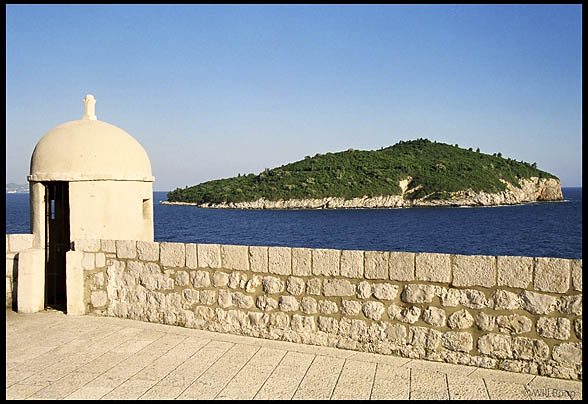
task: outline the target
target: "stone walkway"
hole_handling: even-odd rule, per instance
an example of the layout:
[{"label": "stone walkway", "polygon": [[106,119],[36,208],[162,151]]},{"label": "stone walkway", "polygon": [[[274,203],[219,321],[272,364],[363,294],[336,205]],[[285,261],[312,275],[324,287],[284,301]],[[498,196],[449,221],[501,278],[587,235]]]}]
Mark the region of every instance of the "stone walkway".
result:
[{"label": "stone walkway", "polygon": [[67,316],[60,312],[50,311],[33,314],[20,314],[6,310],[6,399],[444,399],[581,399],[582,382],[570,381],[448,364],[245,337],[121,319],[90,316]]}]

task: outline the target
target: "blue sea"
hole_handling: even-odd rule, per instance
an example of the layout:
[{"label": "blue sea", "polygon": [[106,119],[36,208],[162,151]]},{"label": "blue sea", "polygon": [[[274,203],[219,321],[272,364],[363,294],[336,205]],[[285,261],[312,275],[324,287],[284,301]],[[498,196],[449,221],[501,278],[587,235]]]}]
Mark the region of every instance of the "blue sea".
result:
[{"label": "blue sea", "polygon": [[[154,192],[154,223],[155,241],[324,248],[392,251],[451,253],[455,254],[537,256],[582,259],[582,188],[563,188],[564,202],[542,202],[511,206],[462,208],[456,207],[385,209],[328,210],[227,210],[205,209],[188,206],[159,205],[159,201],[166,201],[166,192]],[[30,233],[28,194],[6,194],[6,233]]]}]

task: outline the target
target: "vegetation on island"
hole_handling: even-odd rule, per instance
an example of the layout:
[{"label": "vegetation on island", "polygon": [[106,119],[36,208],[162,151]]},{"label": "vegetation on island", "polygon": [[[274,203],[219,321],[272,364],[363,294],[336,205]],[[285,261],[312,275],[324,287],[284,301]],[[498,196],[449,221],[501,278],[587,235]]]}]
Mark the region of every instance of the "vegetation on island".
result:
[{"label": "vegetation on island", "polygon": [[264,198],[268,200],[313,199],[329,197],[342,197],[346,199],[367,196],[398,195],[402,192],[398,181],[412,177],[408,190],[414,190],[404,196],[408,199],[448,199],[452,192],[469,190],[493,193],[504,191],[506,186],[501,179],[519,187],[519,179],[534,177],[545,178],[558,178],[537,168],[535,163],[531,164],[502,157],[501,152],[490,155],[453,145],[419,139],[411,141],[401,141],[395,145],[374,151],[350,150],[335,153],[317,154],[313,157],[307,156],[303,160],[266,170],[257,175],[251,174],[210,181],[182,189],[178,188],[168,193],[168,202],[213,203],[252,201]]}]

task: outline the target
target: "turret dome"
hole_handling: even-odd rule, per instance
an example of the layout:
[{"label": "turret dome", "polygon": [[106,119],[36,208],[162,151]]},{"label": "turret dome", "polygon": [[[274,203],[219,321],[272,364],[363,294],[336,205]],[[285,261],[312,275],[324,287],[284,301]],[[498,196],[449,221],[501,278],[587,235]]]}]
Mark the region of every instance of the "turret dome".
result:
[{"label": "turret dome", "polygon": [[111,124],[97,120],[94,110],[95,98],[88,94],[84,100],[85,108],[84,116],[79,120],[70,121],[59,125],[45,134],[38,142],[32,154],[29,181],[77,181],[102,180],[153,181],[150,162],[147,154],[139,142],[123,130]]}]

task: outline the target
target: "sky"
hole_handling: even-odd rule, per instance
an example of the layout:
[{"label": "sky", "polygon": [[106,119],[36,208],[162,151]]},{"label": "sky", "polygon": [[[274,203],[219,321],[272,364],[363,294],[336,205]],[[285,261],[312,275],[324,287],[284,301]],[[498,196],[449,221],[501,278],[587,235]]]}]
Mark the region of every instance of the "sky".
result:
[{"label": "sky", "polygon": [[98,119],[120,127],[140,142],[149,155],[157,191],[167,191],[211,180],[258,172],[302,159],[307,155],[353,149],[374,150],[419,137],[459,146],[537,164],[539,168],[559,177],[564,187],[582,186],[582,81],[582,5],[132,5],[6,5],[6,182],[26,184],[32,151],[39,139],[56,125],[83,117],[83,96],[94,94]]}]

